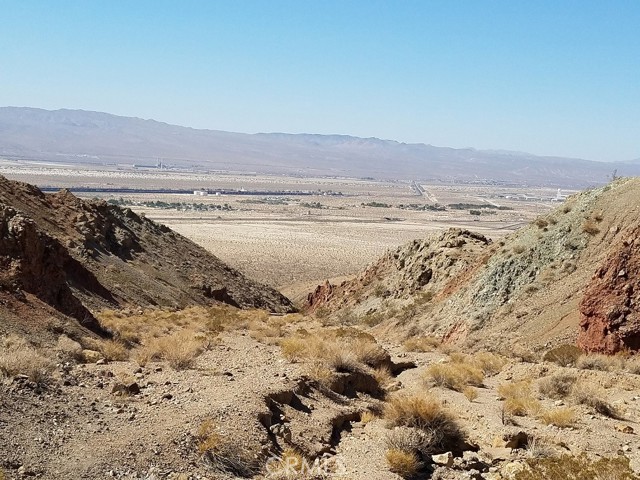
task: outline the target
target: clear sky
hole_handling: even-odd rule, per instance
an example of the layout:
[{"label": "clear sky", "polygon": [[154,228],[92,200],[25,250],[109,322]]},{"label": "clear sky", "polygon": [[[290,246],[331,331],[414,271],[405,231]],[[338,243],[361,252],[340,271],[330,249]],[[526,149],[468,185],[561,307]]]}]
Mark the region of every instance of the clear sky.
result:
[{"label": "clear sky", "polygon": [[570,156],[599,160],[628,160],[640,157],[640,0],[466,0],[417,1],[339,0],[225,0],[86,0],[0,1],[0,105],[87,109],[159,120],[192,127],[245,132],[337,133],[446,146],[517,150],[538,154]]}]

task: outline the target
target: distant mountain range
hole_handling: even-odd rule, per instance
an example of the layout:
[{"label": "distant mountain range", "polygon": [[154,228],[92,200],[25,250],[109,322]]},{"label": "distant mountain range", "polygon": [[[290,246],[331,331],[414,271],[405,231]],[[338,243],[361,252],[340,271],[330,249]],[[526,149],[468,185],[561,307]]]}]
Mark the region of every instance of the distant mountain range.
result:
[{"label": "distant mountain range", "polygon": [[68,163],[155,165],[159,160],[169,166],[198,169],[282,174],[366,177],[406,180],[475,181],[498,181],[522,184],[567,187],[581,187],[605,183],[615,169],[622,176],[640,175],[640,160],[625,162],[599,162],[568,158],[535,156],[527,153],[439,147],[423,144],[409,144],[374,138],[362,138],[343,135],[294,134],[272,133],[248,134],[188,128],[155,121],[80,110],[47,110],[18,107],[0,107],[0,157]]}]

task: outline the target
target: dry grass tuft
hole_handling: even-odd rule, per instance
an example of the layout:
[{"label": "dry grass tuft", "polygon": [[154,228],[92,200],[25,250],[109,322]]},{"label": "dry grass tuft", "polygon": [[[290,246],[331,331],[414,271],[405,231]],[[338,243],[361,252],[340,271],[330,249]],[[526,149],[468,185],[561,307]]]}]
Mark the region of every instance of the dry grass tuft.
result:
[{"label": "dry grass tuft", "polygon": [[498,393],[504,400],[504,410],[508,415],[523,416],[534,416],[539,414],[542,408],[541,404],[533,395],[531,387],[531,382],[527,381],[519,381],[500,385],[498,388]]},{"label": "dry grass tuft", "polygon": [[311,334],[306,331],[300,332],[293,336],[281,340],[280,345],[283,356],[292,362],[311,362],[310,375],[325,385],[334,372],[353,372],[362,371],[370,373],[382,384],[389,383],[391,379],[391,374],[388,369],[389,355],[375,340],[371,335],[354,328],[341,327],[336,329],[327,329]]},{"label": "dry grass tuft", "polygon": [[471,357],[471,363],[475,365],[482,370],[485,375],[494,375],[500,372],[507,363],[507,359],[502,356],[489,352],[479,352]]},{"label": "dry grass tuft", "polygon": [[111,361],[125,361],[129,359],[129,352],[125,344],[118,340],[102,340],[97,345],[98,349],[102,354],[106,360]]},{"label": "dry grass tuft", "polygon": [[477,389],[469,386],[468,386],[464,388],[463,388],[462,392],[467,399],[471,402],[477,398],[478,394]]},{"label": "dry grass tuft", "polygon": [[195,438],[198,451],[202,456],[205,463],[214,471],[241,477],[251,477],[256,474],[259,468],[253,456],[236,445],[225,439],[223,435],[219,433],[215,421],[211,419],[205,419],[198,428]]},{"label": "dry grass tuft", "polygon": [[384,407],[383,416],[389,427],[406,427],[419,430],[421,437],[421,452],[433,452],[446,449],[456,448],[464,437],[460,428],[451,414],[443,408],[439,401],[430,395],[422,394],[402,394],[398,393],[391,397]]},{"label": "dry grass tuft", "polygon": [[569,407],[561,407],[543,411],[539,416],[542,422],[548,425],[554,425],[560,428],[566,428],[575,425],[576,421],[576,414],[574,410]]},{"label": "dry grass tuft", "polygon": [[49,379],[54,367],[53,362],[48,358],[40,354],[36,349],[23,339],[17,336],[10,335],[0,341],[2,348],[0,351],[0,376],[5,376],[10,377],[18,375],[26,375],[32,382],[41,383],[45,383]]},{"label": "dry grass tuft", "polygon": [[281,453],[276,461],[269,462],[267,468],[268,474],[268,478],[274,478],[280,480],[304,479],[309,478],[310,463],[302,453],[294,448],[286,447]]},{"label": "dry grass tuft", "polygon": [[624,361],[622,358],[614,356],[609,356],[601,354],[587,354],[579,357],[576,362],[576,367],[581,369],[603,371],[609,371],[621,368]]},{"label": "dry grass tuft", "polygon": [[391,472],[396,474],[404,479],[408,479],[414,477],[422,466],[415,453],[392,448],[386,451],[385,457]]},{"label": "dry grass tuft", "polygon": [[571,395],[572,400],[577,404],[586,405],[602,415],[615,419],[622,419],[621,413],[606,401],[602,399],[604,393],[595,387],[584,382],[579,382],[574,385]]},{"label": "dry grass tuft", "polygon": [[60,335],[56,344],[55,349],[59,357],[64,361],[71,361],[80,362],[84,360],[83,351],[81,344],[71,339],[65,335]]},{"label": "dry grass tuft", "polygon": [[432,364],[427,368],[426,375],[427,380],[431,381],[433,384],[461,392],[465,387],[470,385],[475,386],[482,386],[484,378],[482,370],[472,365],[465,363],[450,362],[446,363]]},{"label": "dry grass tuft", "polygon": [[197,357],[205,350],[206,344],[204,339],[196,337],[186,332],[178,332],[156,339],[152,339],[145,345],[135,351],[133,357],[139,364],[143,366],[150,361],[157,360],[165,360],[170,366],[176,370],[182,370],[190,368],[194,365]]},{"label": "dry grass tuft", "polygon": [[625,366],[626,370],[630,373],[638,375],[640,375],[640,358],[636,357],[635,357],[626,361]]},{"label": "dry grass tuft", "polygon": [[364,424],[370,423],[372,421],[378,418],[378,417],[374,412],[370,411],[364,411],[360,416],[360,422]]},{"label": "dry grass tuft", "polygon": [[428,336],[420,336],[416,337],[412,337],[406,340],[403,344],[404,350],[411,352],[429,352],[435,350],[439,346],[441,342],[437,338]]}]

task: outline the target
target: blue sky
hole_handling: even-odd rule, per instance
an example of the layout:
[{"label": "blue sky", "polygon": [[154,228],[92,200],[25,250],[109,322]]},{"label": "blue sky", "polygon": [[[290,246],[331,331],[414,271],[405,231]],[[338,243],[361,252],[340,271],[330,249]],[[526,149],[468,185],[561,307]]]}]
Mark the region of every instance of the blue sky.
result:
[{"label": "blue sky", "polygon": [[335,1],[230,0],[226,1],[98,0],[66,1],[0,0],[0,105],[87,109],[154,119],[187,126],[245,132],[337,133],[446,146],[517,150],[539,154],[570,156],[598,160],[628,160],[640,157],[640,1],[539,0]]}]

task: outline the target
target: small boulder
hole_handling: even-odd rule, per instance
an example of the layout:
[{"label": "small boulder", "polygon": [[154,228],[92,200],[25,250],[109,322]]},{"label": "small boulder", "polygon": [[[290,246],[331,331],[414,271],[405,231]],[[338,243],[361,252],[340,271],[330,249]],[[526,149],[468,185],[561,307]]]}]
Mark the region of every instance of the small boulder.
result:
[{"label": "small boulder", "polygon": [[445,452],[447,453],[432,455],[432,457],[431,457],[434,464],[440,465],[444,466],[449,467],[453,466],[453,456],[452,452]]},{"label": "small boulder", "polygon": [[96,363],[100,360],[103,359],[103,355],[99,352],[93,350],[85,349],[86,350],[82,350],[82,358],[83,356],[85,362],[88,363]]}]

